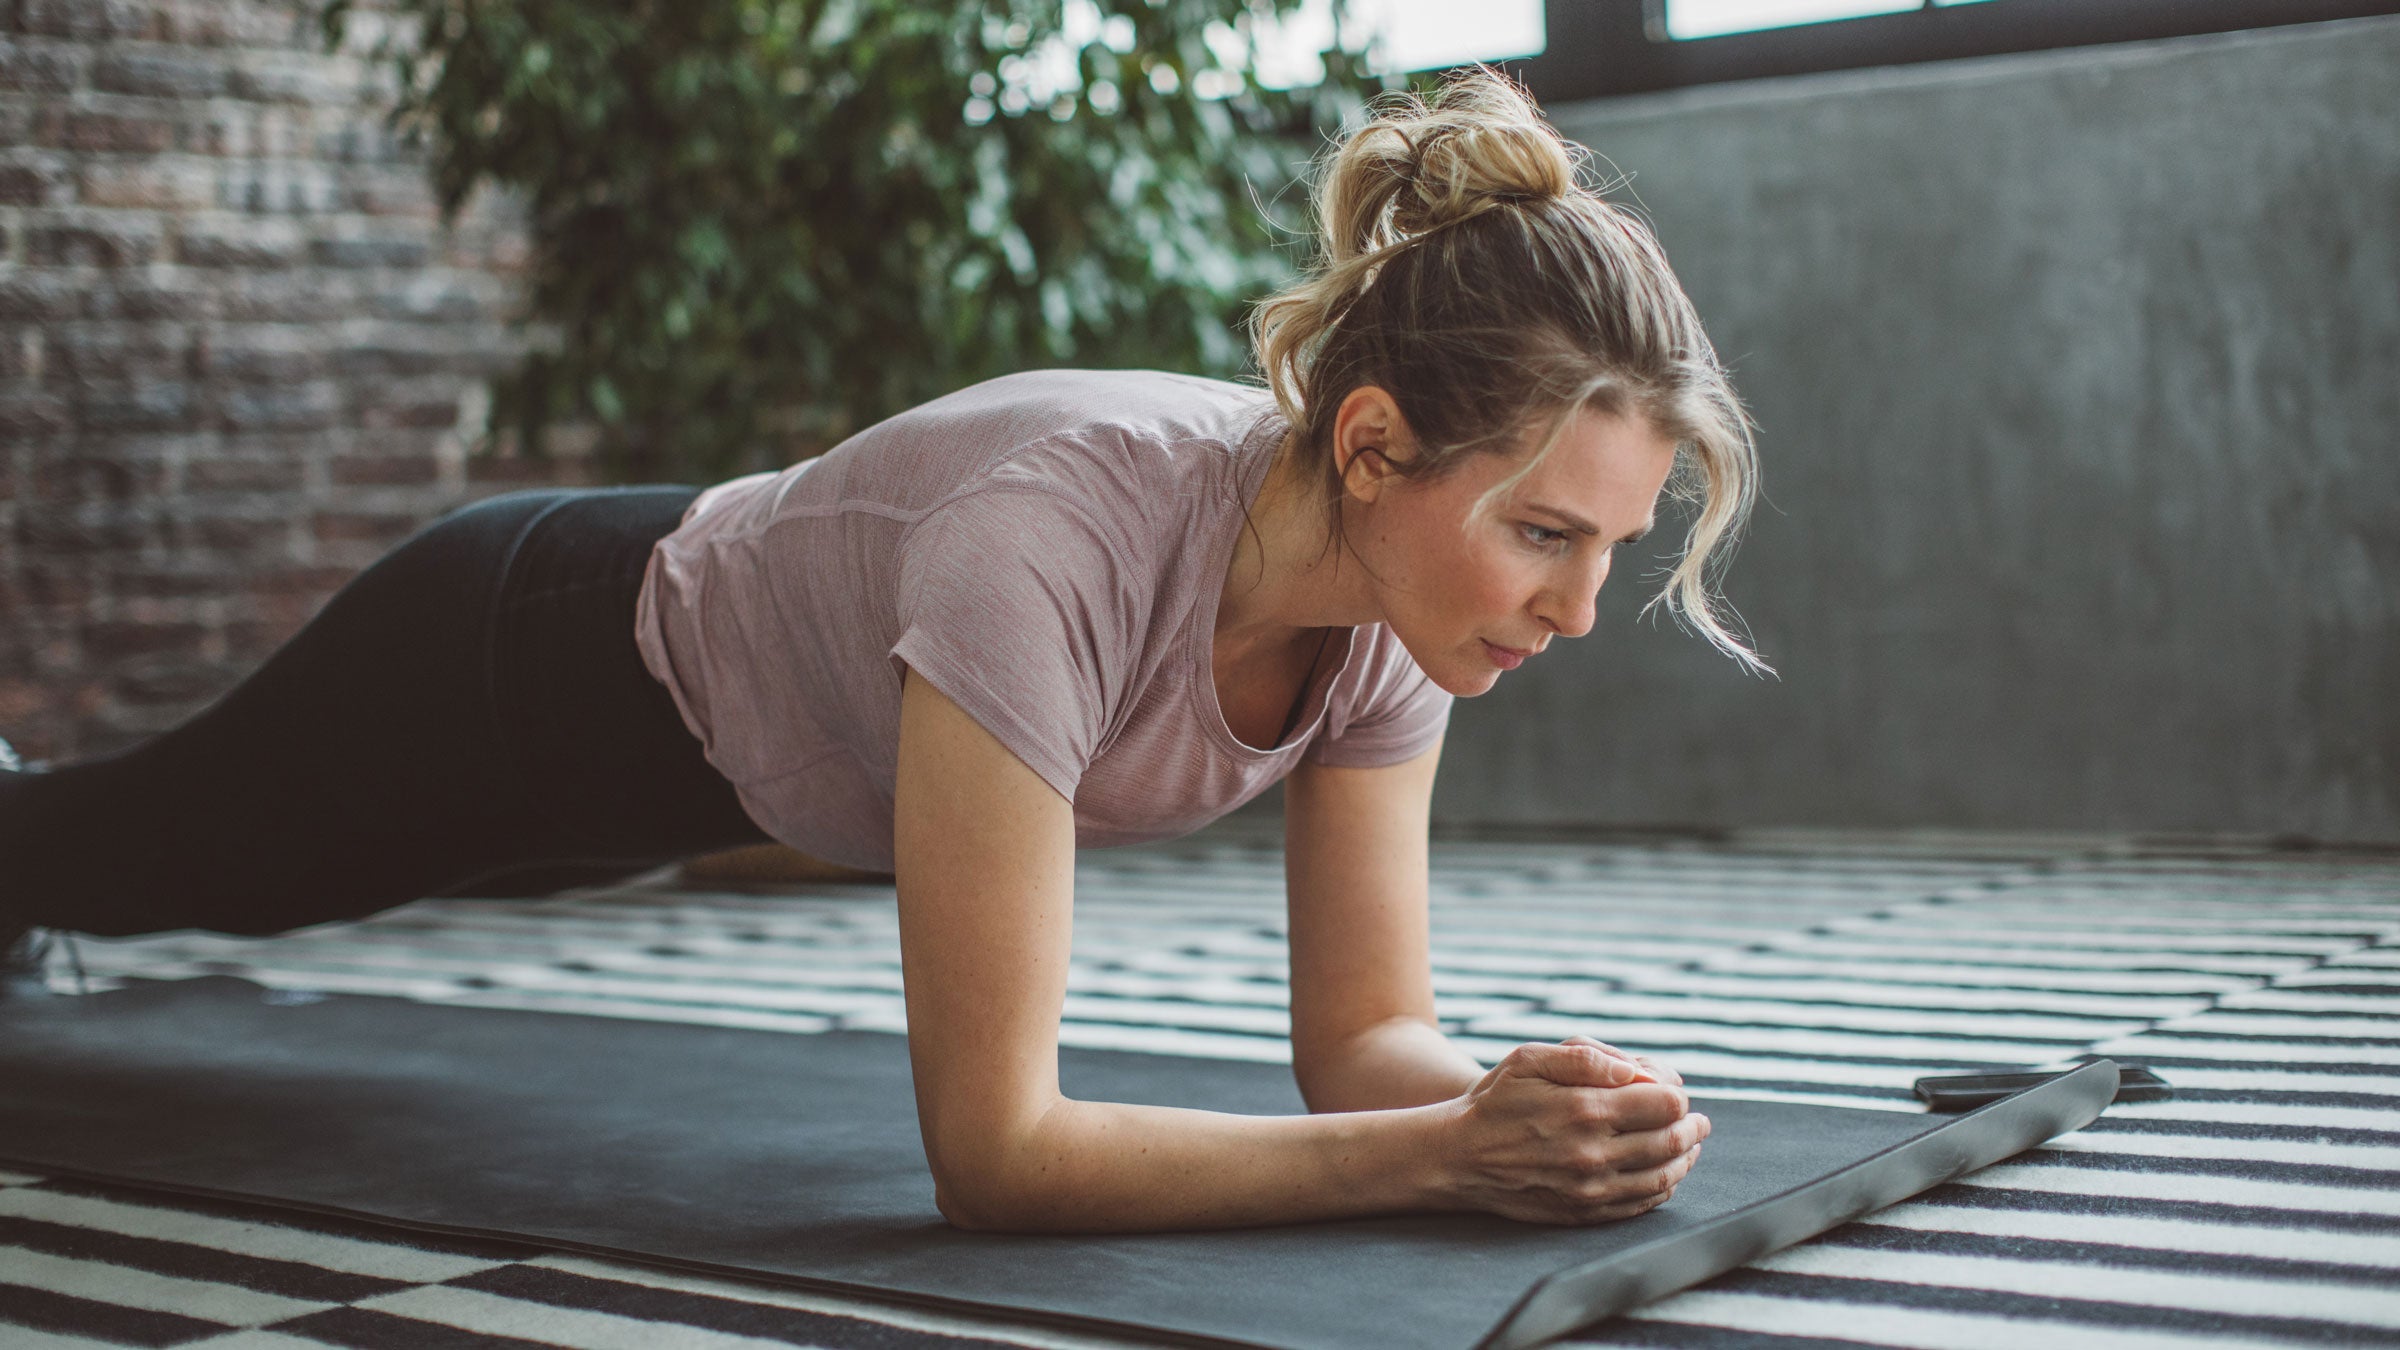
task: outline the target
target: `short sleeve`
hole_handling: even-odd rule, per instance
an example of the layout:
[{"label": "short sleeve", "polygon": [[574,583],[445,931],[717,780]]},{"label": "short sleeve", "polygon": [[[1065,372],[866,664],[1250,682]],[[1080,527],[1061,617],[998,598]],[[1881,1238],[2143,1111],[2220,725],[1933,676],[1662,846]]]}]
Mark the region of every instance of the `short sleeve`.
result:
[{"label": "short sleeve", "polygon": [[940,505],[916,522],[902,543],[896,592],[899,633],[890,653],[926,678],[1070,801],[1125,695],[1143,623],[1146,588],[1090,515],[1068,499],[1039,489],[982,488]]},{"label": "short sleeve", "polygon": [[1406,761],[1428,750],[1444,733],[1454,697],[1427,677],[1390,633],[1377,624],[1368,654],[1368,676],[1344,722],[1311,743],[1302,756],[1306,761],[1341,767],[1377,767]]}]

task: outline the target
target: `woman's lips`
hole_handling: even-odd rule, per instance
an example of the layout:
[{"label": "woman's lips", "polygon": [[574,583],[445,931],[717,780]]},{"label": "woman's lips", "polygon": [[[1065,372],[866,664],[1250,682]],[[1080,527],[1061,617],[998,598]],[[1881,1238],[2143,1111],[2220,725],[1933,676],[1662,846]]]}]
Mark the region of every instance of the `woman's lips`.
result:
[{"label": "woman's lips", "polygon": [[1491,660],[1503,670],[1512,670],[1520,666],[1528,653],[1520,653],[1491,643],[1485,639],[1484,645]]}]

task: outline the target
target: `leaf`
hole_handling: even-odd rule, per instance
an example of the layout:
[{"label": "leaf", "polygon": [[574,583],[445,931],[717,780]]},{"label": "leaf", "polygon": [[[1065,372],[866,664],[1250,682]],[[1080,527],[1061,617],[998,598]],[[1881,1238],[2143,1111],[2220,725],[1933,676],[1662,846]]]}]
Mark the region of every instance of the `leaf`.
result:
[{"label": "leaf", "polygon": [[[387,0],[423,33],[418,46],[379,52],[401,94],[393,124],[427,136],[438,199],[450,210],[491,187],[525,202],[534,237],[525,359],[494,385],[493,428],[513,427],[531,448],[558,418],[596,424],[604,473],[699,478],[785,457],[972,381],[1032,365],[1154,366],[1228,377],[1244,373],[1241,315],[1305,253],[1260,217],[1261,203],[1292,229],[1304,194],[1288,189],[1317,146],[1381,87],[1359,62],[1334,56],[1324,88],[1195,98],[1194,75],[1228,68],[1209,44],[1212,24],[1236,33],[1253,0],[1097,0],[1102,36],[1064,52],[1062,0],[677,0],[677,4],[590,5],[583,0]],[[1086,91],[1067,121],[1052,120],[1046,99],[971,125],[968,101],[1001,93],[1004,56],[1040,65],[1055,48],[1083,92],[1105,77],[1118,89],[1117,110],[1097,116]],[[337,42],[345,0],[334,0],[322,23]],[[1280,12],[1298,0],[1254,0]]]}]

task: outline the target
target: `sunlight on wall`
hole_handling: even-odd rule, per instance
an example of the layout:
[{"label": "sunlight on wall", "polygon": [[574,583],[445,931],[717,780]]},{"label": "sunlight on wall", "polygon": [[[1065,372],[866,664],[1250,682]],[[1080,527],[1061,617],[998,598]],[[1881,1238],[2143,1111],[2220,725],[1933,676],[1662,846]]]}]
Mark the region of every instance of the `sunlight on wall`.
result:
[{"label": "sunlight on wall", "polygon": [[1667,35],[1677,40],[1871,15],[1912,11],[1934,4],[1943,5],[1985,2],[1981,0],[1666,0]]},{"label": "sunlight on wall", "polygon": [[[1337,45],[1331,5],[1325,0],[1309,0],[1281,25],[1260,30],[1259,83],[1278,88],[1310,83],[1322,78],[1321,51],[1337,46],[1354,51],[1365,45],[1375,69],[1389,73],[1425,71],[1478,61],[1520,58],[1540,53],[1546,44],[1542,0],[1491,0],[1468,6],[1449,0],[1353,0]],[[1240,37],[1228,29],[1223,38],[1238,43]]]}]

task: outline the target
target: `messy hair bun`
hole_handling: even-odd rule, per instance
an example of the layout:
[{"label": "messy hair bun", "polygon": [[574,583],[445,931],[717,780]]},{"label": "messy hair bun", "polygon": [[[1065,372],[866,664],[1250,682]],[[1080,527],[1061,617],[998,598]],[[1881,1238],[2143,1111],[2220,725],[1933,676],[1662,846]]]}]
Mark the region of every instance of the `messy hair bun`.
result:
[{"label": "messy hair bun", "polygon": [[1574,151],[1537,113],[1526,97],[1499,78],[1454,80],[1431,103],[1407,94],[1387,102],[1382,113],[1336,147],[1321,177],[1316,203],[1329,263],[1337,265],[1375,253],[1503,205],[1564,197],[1576,190]]},{"label": "messy hair bun", "polygon": [[1517,84],[1482,65],[1452,75],[1432,95],[1387,94],[1372,117],[1319,160],[1314,198],[1321,256],[1303,278],[1257,305],[1251,320],[1256,359],[1293,434],[1289,451],[1310,465],[1340,539],[1343,483],[1330,449],[1332,415],[1351,390],[1373,384],[1393,397],[1418,447],[1401,472],[1436,479],[1477,453],[1514,453],[1530,431],[1540,436],[1521,466],[1477,501],[1482,510],[1515,488],[1552,451],[1579,410],[1641,417],[1679,446],[1670,492],[1698,509],[1663,589],[1653,598],[1748,668],[1767,668],[1735,630],[1710,581],[1756,496],[1756,462],[1750,422],[1650,228],[1580,178],[1586,153],[1561,137]]}]

